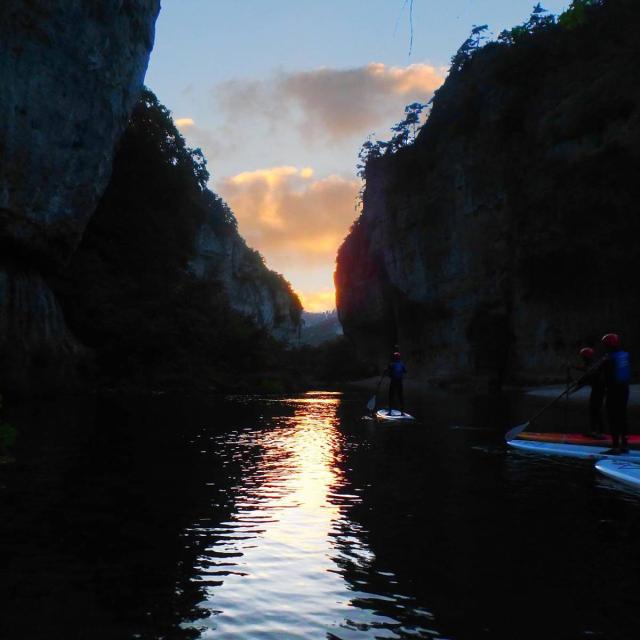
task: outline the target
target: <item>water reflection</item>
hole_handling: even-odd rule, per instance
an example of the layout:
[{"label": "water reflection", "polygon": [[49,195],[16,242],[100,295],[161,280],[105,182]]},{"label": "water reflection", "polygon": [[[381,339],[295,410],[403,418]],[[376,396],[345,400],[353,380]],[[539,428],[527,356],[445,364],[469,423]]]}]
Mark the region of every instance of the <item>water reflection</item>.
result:
[{"label": "water reflection", "polygon": [[[186,534],[205,533],[210,541],[197,560],[194,581],[203,586],[204,599],[197,605],[209,615],[183,626],[199,632],[202,638],[339,638],[345,640],[360,638],[428,637],[421,626],[431,615],[415,606],[410,597],[400,594],[392,571],[379,571],[362,527],[348,518],[349,509],[361,503],[360,489],[349,486],[345,476],[344,452],[349,444],[340,429],[340,394],[314,394],[283,401],[293,415],[275,416],[262,426],[221,434],[211,443],[220,458],[251,461],[242,471],[240,482],[232,488],[235,510],[229,520],[212,526],[196,521]],[[414,610],[412,621],[406,613]]]},{"label": "water reflection", "polygon": [[[426,397],[415,403],[417,414],[428,419],[415,428],[386,428],[361,422],[362,396],[319,393],[293,398],[195,398],[111,399],[87,404],[35,405],[9,418],[21,431],[16,465],[0,470],[0,638],[8,640],[87,638],[94,640],[186,640],[191,638],[368,640],[373,638],[571,640],[599,637],[620,640],[639,637],[640,575],[640,500],[600,481],[589,464],[547,461],[506,452],[499,440],[513,419],[488,403],[442,396]],[[526,406],[516,417],[533,413]]]}]

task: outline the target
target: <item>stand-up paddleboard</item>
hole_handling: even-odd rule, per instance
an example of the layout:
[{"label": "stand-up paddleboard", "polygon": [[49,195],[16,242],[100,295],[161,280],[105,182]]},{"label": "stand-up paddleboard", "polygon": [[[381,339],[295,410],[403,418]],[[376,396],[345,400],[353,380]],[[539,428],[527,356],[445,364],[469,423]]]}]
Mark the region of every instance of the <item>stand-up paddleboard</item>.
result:
[{"label": "stand-up paddleboard", "polygon": [[376,420],[380,422],[409,422],[416,421],[414,417],[407,413],[402,413],[398,410],[379,409],[376,413]]},{"label": "stand-up paddleboard", "polygon": [[633,486],[640,489],[640,459],[636,462],[631,462],[627,460],[611,459],[605,459],[596,462],[596,469],[601,473],[610,478]]},{"label": "stand-up paddleboard", "polygon": [[[611,436],[606,434],[600,439],[583,435],[578,433],[556,433],[552,432],[546,433],[524,431],[518,435],[518,439],[533,441],[583,445],[596,446],[600,448],[611,446]],[[636,435],[628,436],[628,445],[640,448],[640,436]]]},{"label": "stand-up paddleboard", "polygon": [[609,458],[624,461],[631,461],[635,460],[640,462],[640,451],[631,451],[630,453],[617,455],[611,454],[607,454],[608,447],[596,447],[589,445],[582,445],[561,443],[539,442],[516,439],[506,442],[509,446],[525,452],[546,455],[551,455],[585,459],[597,460],[605,458]]}]

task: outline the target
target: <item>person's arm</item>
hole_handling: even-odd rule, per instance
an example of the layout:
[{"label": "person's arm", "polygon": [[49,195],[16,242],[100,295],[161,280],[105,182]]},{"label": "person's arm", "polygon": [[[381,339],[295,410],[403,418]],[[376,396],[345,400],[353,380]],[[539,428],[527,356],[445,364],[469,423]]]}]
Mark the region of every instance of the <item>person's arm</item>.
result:
[{"label": "person's arm", "polygon": [[[581,367],[583,374],[576,384],[572,392],[573,393],[588,385],[592,386],[599,381],[602,381],[604,377],[604,367],[609,360],[606,356],[597,360],[588,366]],[[576,366],[575,368],[580,368]]]},{"label": "person's arm", "polygon": [[582,377],[576,384],[576,385],[572,392],[576,392],[586,386],[591,385],[594,378],[596,372],[588,373],[587,371]]},{"label": "person's arm", "polygon": [[613,361],[610,357],[606,356],[600,361],[597,371],[601,377],[600,378],[605,385],[609,385],[612,381],[614,376],[614,370],[615,366]]}]

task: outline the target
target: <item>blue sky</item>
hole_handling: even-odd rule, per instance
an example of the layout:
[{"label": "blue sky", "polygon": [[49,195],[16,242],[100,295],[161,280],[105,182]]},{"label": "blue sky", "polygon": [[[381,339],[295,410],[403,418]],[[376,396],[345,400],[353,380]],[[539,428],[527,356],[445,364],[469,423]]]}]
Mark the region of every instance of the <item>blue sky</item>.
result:
[{"label": "blue sky", "polygon": [[[228,200],[237,215],[241,233],[266,256],[267,263],[290,280],[310,309],[333,308],[333,274],[335,251],[356,214],[353,201],[359,185],[354,174],[358,149],[369,133],[388,138],[388,128],[402,117],[403,105],[416,100],[427,101],[444,78],[450,58],[475,24],[487,24],[494,33],[525,21],[535,3],[529,0],[413,0],[413,44],[410,52],[409,2],[398,0],[163,0],[146,83],[172,112],[189,144],[203,147],[212,175],[211,187]],[[549,0],[542,5],[555,14],[567,7],[569,0]]]}]

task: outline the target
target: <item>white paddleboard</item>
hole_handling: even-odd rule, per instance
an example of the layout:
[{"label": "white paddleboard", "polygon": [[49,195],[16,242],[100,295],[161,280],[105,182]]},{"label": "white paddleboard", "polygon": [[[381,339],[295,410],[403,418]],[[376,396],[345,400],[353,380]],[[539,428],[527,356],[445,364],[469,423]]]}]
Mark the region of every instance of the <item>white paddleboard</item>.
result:
[{"label": "white paddleboard", "polygon": [[519,450],[537,454],[552,455],[584,459],[598,460],[608,458],[622,461],[635,460],[640,462],[640,451],[632,451],[627,454],[615,455],[607,454],[608,447],[597,447],[589,445],[582,445],[522,440],[515,439],[507,442],[508,445]]},{"label": "white paddleboard", "polygon": [[402,413],[398,410],[379,409],[376,413],[376,420],[383,422],[408,422],[415,421],[414,417],[407,413]]},{"label": "white paddleboard", "polygon": [[607,477],[632,485],[637,488],[640,488],[640,459],[636,462],[632,462],[628,460],[610,459],[605,459],[596,462],[596,469]]}]

